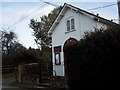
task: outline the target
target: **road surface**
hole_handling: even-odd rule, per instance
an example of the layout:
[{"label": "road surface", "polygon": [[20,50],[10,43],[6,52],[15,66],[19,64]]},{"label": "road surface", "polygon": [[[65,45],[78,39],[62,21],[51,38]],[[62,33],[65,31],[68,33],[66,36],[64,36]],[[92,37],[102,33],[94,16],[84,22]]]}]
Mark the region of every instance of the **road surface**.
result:
[{"label": "road surface", "polygon": [[[1,83],[2,83],[2,86],[0,86],[0,89],[2,87],[2,90],[28,90],[28,89],[24,89],[19,87],[12,87],[9,85],[15,81],[15,78],[14,77],[8,78],[7,79],[2,79],[2,82]],[[1,84],[0,84],[1,85]]]}]

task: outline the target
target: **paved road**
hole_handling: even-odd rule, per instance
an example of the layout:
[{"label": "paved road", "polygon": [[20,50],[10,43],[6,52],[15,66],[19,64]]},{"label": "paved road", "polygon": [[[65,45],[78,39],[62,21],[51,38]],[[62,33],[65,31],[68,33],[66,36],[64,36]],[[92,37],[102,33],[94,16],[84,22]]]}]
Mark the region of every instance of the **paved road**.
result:
[{"label": "paved road", "polygon": [[[2,87],[2,90],[28,90],[30,89],[28,89],[17,87],[11,87],[10,84],[15,81],[15,78],[13,76],[12,78],[8,78],[6,79],[0,80],[0,90],[1,90]],[[41,90],[45,90],[45,87],[37,87],[37,89]],[[31,88],[30,90],[33,90]],[[1,83],[1,81],[2,81],[2,82]]]},{"label": "paved road", "polygon": [[2,87],[3,89],[1,90],[4,90],[4,88],[15,88],[17,87],[12,87],[9,85],[15,81],[15,78],[13,76],[12,78],[2,79]]},{"label": "paved road", "polygon": [[20,90],[27,90],[29,89],[25,89],[18,87],[12,87],[9,85],[15,81],[15,78],[13,77],[11,78],[3,79],[2,82],[2,86],[1,85],[0,87],[2,87],[2,89],[3,90],[17,90],[15,89]]},{"label": "paved road", "polygon": [[13,76],[12,78],[2,79],[2,85],[4,86],[8,86],[15,81],[15,78]]},{"label": "paved road", "polygon": [[[9,78],[1,80],[0,81],[3,81],[1,82],[0,83],[0,90],[1,90],[2,87],[2,90],[31,90],[33,89],[28,89],[17,87],[11,87],[10,84],[15,81],[15,78],[13,77],[11,78]],[[44,89],[43,87],[38,87],[39,90]]]},{"label": "paved road", "polygon": [[0,77],[0,90],[2,90],[2,79]]}]

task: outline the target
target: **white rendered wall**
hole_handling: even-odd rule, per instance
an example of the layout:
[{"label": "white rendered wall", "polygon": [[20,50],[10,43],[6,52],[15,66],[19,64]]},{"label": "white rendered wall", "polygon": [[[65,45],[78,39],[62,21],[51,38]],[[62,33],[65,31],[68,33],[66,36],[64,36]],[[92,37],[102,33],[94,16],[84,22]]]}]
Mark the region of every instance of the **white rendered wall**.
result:
[{"label": "white rendered wall", "polygon": [[[52,52],[53,66],[53,70],[56,71],[57,76],[64,76],[64,61],[63,48],[65,41],[71,37],[72,38],[74,38],[78,40],[78,41],[84,36],[84,32],[89,31],[93,31],[95,27],[96,28],[101,28],[99,27],[103,26],[103,24],[96,21],[92,19],[85,15],[78,13],[77,13],[74,11],[70,9],[68,9],[64,15],[64,17],[62,18],[57,26],[53,32],[52,37]],[[56,47],[57,46],[61,46],[61,50],[62,49],[60,54],[61,60],[61,65],[55,65],[54,51],[54,47]],[[70,18],[70,17],[74,17],[75,21],[75,30],[72,32],[67,32],[66,25],[66,20]]]},{"label": "white rendered wall", "polygon": [[[62,49],[60,54],[61,56],[61,65],[55,65],[54,53],[52,54],[53,60],[53,70],[55,70],[58,76],[64,76],[64,59],[63,50],[63,46],[66,40],[70,38],[68,37],[76,38],[78,41],[80,38],[80,32],[81,31],[77,30],[78,25],[77,27],[78,24],[77,24],[79,21],[80,20],[76,18],[78,18],[78,14],[77,14],[72,10],[68,9],[70,10],[65,11],[67,12],[65,13],[63,18],[62,18],[57,26],[54,31],[52,35],[52,52],[54,52],[54,47],[57,46],[61,46],[61,50]],[[69,17],[74,17],[75,21],[75,31],[67,33],[65,32],[67,32],[66,25],[66,19],[71,18]]]}]

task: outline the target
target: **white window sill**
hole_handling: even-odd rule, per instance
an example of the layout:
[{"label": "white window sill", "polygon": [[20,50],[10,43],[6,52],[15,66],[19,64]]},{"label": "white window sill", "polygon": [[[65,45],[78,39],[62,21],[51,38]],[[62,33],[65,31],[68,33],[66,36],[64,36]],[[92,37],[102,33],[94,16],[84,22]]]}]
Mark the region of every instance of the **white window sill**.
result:
[{"label": "white window sill", "polygon": [[65,32],[65,34],[76,31],[76,29],[72,29],[72,30]]}]

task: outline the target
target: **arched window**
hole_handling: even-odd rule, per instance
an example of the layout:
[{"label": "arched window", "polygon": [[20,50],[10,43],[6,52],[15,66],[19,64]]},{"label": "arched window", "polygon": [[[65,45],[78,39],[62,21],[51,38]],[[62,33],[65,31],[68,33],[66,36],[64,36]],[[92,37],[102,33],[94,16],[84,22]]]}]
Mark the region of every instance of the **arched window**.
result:
[{"label": "arched window", "polygon": [[75,20],[72,16],[72,18],[69,18],[66,22],[67,26],[67,30],[68,32],[74,30],[75,30]]},{"label": "arched window", "polygon": [[75,21],[73,17],[71,20],[71,29],[75,29]]},{"label": "arched window", "polygon": [[67,20],[67,31],[70,31],[70,20]]}]

